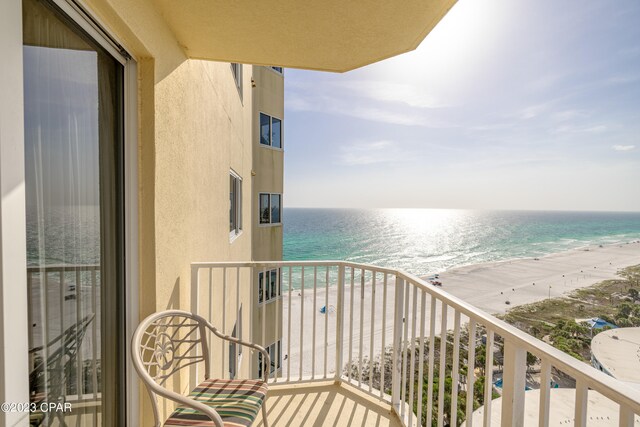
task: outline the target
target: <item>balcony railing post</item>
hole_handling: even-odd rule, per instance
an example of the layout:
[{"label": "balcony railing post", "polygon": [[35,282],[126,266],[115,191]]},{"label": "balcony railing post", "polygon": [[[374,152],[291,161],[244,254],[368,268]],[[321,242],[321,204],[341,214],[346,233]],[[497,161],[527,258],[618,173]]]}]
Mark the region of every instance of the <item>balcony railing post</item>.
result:
[{"label": "balcony railing post", "polygon": [[335,370],[335,381],[341,381],[343,360],[343,347],[344,325],[344,285],[345,267],[343,263],[338,266],[337,300],[336,315],[336,347]]},{"label": "balcony railing post", "polygon": [[[502,395],[502,409],[501,418],[504,425],[519,427],[524,425],[524,409],[526,378],[526,357],[527,353],[525,349],[521,347],[517,347],[512,341],[505,339],[504,344],[503,394]],[[487,381],[492,377],[488,376]]]},{"label": "balcony railing post", "polygon": [[402,332],[404,317],[403,305],[404,299],[404,291],[405,285],[404,280],[396,275],[395,286],[393,340],[392,390],[391,394],[392,406],[398,413],[400,408],[400,399],[402,376],[402,357],[401,353],[403,349],[402,342]]}]

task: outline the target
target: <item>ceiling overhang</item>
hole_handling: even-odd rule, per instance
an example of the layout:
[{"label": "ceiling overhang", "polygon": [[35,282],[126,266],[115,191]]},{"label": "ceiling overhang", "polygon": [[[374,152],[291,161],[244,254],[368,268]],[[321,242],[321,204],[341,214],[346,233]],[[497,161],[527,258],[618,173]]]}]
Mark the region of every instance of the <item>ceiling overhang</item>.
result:
[{"label": "ceiling overhang", "polygon": [[152,0],[188,56],[192,58],[263,65],[275,65],[287,67],[339,72],[348,71],[415,49],[454,4],[456,0],[406,0],[402,1],[352,0]]}]

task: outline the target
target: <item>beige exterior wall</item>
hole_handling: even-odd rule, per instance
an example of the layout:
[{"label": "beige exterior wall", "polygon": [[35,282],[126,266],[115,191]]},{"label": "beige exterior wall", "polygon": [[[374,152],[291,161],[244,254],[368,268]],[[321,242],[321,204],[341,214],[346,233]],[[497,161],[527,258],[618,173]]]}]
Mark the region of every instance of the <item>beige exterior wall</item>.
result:
[{"label": "beige exterior wall", "polygon": [[[256,182],[273,192],[282,192],[282,151],[268,150],[255,157],[259,128],[257,111],[261,107],[281,118],[283,110],[283,77],[261,67],[243,66],[243,93],[240,97],[229,64],[188,59],[150,1],[131,2],[126,0],[86,0],[87,7],[136,59],[138,65],[139,241],[139,310],[141,319],[154,312],[169,309],[191,310],[191,263],[199,261],[247,261],[261,258],[282,259],[282,227],[262,228],[258,242],[253,241],[257,222]],[[207,315],[215,326],[223,327],[221,306],[235,307],[237,303],[235,289],[236,273],[228,270],[227,281],[230,285],[224,298],[220,291],[213,297],[209,289],[201,288],[199,313]],[[240,276],[240,305],[242,309],[242,339],[263,341],[251,333],[256,320],[258,307],[252,271],[244,270]],[[229,231],[229,177],[231,169],[243,179],[242,204],[242,233],[231,241]],[[228,372],[228,350],[212,348],[212,376]],[[141,425],[151,425],[153,417],[147,392],[140,387]],[[256,363],[243,355],[239,375],[256,374]],[[190,386],[186,372],[170,386],[177,392],[188,393]],[[230,333],[236,320],[235,309],[228,309],[224,333]],[[166,416],[174,408],[172,403],[164,401],[160,404],[161,416]],[[262,251],[262,244],[269,250]]]},{"label": "beige exterior wall", "polygon": [[[190,263],[196,261],[248,260],[251,248],[251,229],[246,229],[231,243],[229,236],[229,176],[231,168],[241,176],[246,189],[251,174],[250,109],[244,106],[237,92],[229,64],[189,60],[185,62],[156,86],[155,191],[154,221],[155,225],[156,282],[157,296],[156,310],[189,306]],[[243,209],[243,224],[251,224],[250,210]],[[244,190],[243,205],[250,205],[250,192]],[[245,89],[244,102],[250,104],[251,92]],[[250,70],[244,69],[245,80],[250,80]]]},{"label": "beige exterior wall", "polygon": [[[254,122],[252,126],[253,162],[252,209],[252,258],[256,261],[275,261],[282,260],[283,236],[283,227],[282,222],[286,220],[281,213],[281,224],[261,225],[259,211],[259,193],[282,194],[281,202],[284,202],[283,181],[284,150],[286,146],[284,107],[284,76],[269,67],[254,66],[253,77],[254,90],[253,109]],[[282,315],[276,314],[282,312],[281,298],[270,300],[263,304],[258,304],[257,292],[254,301],[254,316],[252,324],[253,339],[258,343],[268,347],[282,338]],[[282,120],[282,149],[273,148],[260,144],[260,112]],[[253,376],[257,375],[257,359],[254,359]],[[256,284],[259,272],[255,272],[254,279]]]}]

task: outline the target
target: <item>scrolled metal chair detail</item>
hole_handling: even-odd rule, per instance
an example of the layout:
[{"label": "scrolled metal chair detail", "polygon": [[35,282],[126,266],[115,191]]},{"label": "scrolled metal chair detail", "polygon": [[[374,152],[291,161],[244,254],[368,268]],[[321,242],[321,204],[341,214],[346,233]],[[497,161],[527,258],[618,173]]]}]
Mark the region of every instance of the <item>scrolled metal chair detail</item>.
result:
[{"label": "scrolled metal chair detail", "polygon": [[[145,385],[151,399],[155,421],[155,427],[199,426],[204,427],[244,427],[251,426],[255,420],[259,411],[262,410],[264,426],[267,426],[266,409],[265,403],[268,386],[270,360],[268,352],[262,347],[221,333],[214,326],[201,316],[181,310],[170,310],[151,315],[142,321],[134,333],[131,350],[134,367]],[[209,343],[206,338],[207,330],[220,339],[258,351],[262,353],[263,369],[263,378],[254,380],[226,379],[210,379]],[[166,384],[169,379],[183,369],[200,363],[204,364],[204,380],[195,387],[187,397],[169,389]],[[157,396],[173,400],[181,405],[163,422],[160,420]]]},{"label": "scrolled metal chair detail", "polygon": [[154,355],[159,368],[162,370],[167,370],[171,366],[173,362],[174,346],[173,341],[168,334],[163,332],[159,334],[155,344],[155,350]]}]

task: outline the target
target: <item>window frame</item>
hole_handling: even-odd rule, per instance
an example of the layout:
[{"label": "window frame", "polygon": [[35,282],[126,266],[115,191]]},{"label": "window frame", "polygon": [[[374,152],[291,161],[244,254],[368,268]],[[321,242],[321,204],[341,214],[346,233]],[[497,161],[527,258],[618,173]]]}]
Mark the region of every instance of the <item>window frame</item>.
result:
[{"label": "window frame", "polygon": [[[258,306],[276,301],[282,297],[282,272],[281,268],[270,268],[272,269],[259,270],[257,278],[257,296]],[[263,278],[266,271],[269,279],[267,283],[266,295],[265,294],[262,276]],[[271,282],[271,277],[275,271],[275,282]],[[271,296],[274,287],[276,292],[275,296]],[[266,296],[266,301],[262,296]]]},{"label": "window frame", "polygon": [[[232,169],[230,169],[230,180],[234,180],[236,184],[236,191],[234,192],[236,205],[234,210],[235,216],[235,228],[229,230],[229,236],[230,242],[233,242],[237,237],[241,235],[243,231],[242,212],[242,202],[243,188],[242,190],[243,182],[242,177],[238,174]],[[233,208],[234,208],[232,200],[229,200],[230,224],[231,227],[231,213]]]},{"label": "window frame", "polygon": [[[264,227],[277,226],[281,226],[283,222],[283,200],[282,193],[258,192],[258,207],[259,211],[258,214],[259,226]],[[271,200],[273,196],[279,196],[279,222],[272,222],[272,205]],[[262,196],[268,196],[268,208],[269,218],[268,222],[262,222]]]},{"label": "window frame", "polygon": [[[13,322],[0,321],[0,337],[13,345],[0,350],[0,358],[8,362],[0,367],[0,376],[6,378],[0,394],[4,394],[5,401],[29,402],[28,375],[28,335],[15,325],[16,320],[27,322],[28,301],[26,291],[26,237],[25,192],[24,119],[23,108],[14,108],[23,103],[24,92],[22,10],[21,1],[0,2],[0,50],[10,57],[0,86],[3,96],[0,109],[6,125],[0,130],[4,153],[0,158],[0,170],[5,181],[16,183],[11,197],[1,200],[3,222],[10,225],[3,228],[0,237],[0,247],[10,249],[0,251],[0,267],[10,280],[0,281],[0,305],[10,309],[4,320],[11,318]],[[123,312],[124,325],[122,333],[124,340],[122,356],[124,379],[120,384],[122,392],[118,400],[120,406],[114,416],[120,424],[137,425],[139,418],[139,382],[130,357],[131,339],[139,321],[138,286],[138,118],[139,106],[137,101],[138,87],[137,58],[123,41],[115,33],[109,25],[105,25],[84,0],[49,0],[50,4],[62,12],[72,25],[76,25],[119,62],[123,65],[123,107],[122,118],[124,142],[121,147],[124,159],[120,176],[124,190],[122,216],[124,224],[124,250],[126,255],[123,265]],[[25,419],[23,413],[0,413],[0,425],[20,423]]]},{"label": "window frame", "polygon": [[[284,128],[283,124],[284,120],[282,118],[268,114],[262,111],[259,111],[258,124],[260,128],[258,134],[258,142],[259,146],[264,148],[268,148],[279,151],[284,151]],[[262,116],[265,116],[269,118],[269,144],[262,144]],[[280,147],[273,146],[273,121],[274,119],[278,120],[280,124]]]},{"label": "window frame", "polygon": [[[282,76],[284,75],[284,67],[268,66],[267,68],[279,75]],[[277,69],[279,68],[280,70]]]},{"label": "window frame", "polygon": [[[0,170],[3,180],[0,184],[3,190],[11,181],[16,186],[12,188],[11,197],[0,197],[0,231],[0,266],[2,273],[0,280],[0,309],[4,315],[0,317],[0,339],[5,343],[12,343],[0,349],[0,358],[4,363],[0,364],[0,376],[3,380],[0,391],[3,402],[29,402],[29,347],[27,329],[28,321],[28,305],[26,264],[27,266],[27,240],[25,207],[26,203],[25,190],[24,113],[23,58],[22,1],[0,2],[0,49],[9,60],[3,64],[3,78],[0,82],[0,90],[2,97],[0,104],[0,115],[4,124],[0,130],[0,138],[2,145],[2,156],[0,156]],[[25,414],[0,411],[0,425],[13,425],[22,422],[26,425]]]}]

